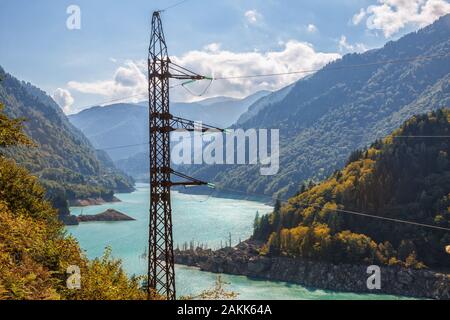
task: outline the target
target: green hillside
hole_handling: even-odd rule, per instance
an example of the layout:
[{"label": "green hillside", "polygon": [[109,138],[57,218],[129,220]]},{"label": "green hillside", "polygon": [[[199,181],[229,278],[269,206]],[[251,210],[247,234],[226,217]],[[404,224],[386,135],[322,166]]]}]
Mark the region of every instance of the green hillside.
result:
[{"label": "green hillside", "polygon": [[[23,132],[20,121],[10,119],[0,110],[0,145],[2,152],[0,156],[0,300],[8,299],[21,300],[63,300],[67,299],[82,300],[146,299],[147,295],[141,288],[141,278],[129,278],[122,269],[121,262],[110,258],[110,250],[101,258],[89,261],[82,252],[78,244],[73,238],[66,236],[65,229],[58,219],[57,213],[45,198],[45,192],[35,176],[29,174],[27,170],[17,165],[15,161],[4,156],[4,151],[19,144],[26,145],[32,143]],[[81,276],[79,290],[69,290],[66,284],[68,277],[67,270],[68,266],[78,266]]]},{"label": "green hillside", "polygon": [[0,68],[0,102],[5,105],[4,112],[12,118],[24,118],[25,133],[34,141],[35,146],[18,146],[1,152],[14,159],[22,166],[38,177],[47,190],[55,205],[67,213],[65,206],[65,199],[72,200],[93,197],[101,197],[107,200],[111,199],[114,191],[126,192],[132,190],[132,180],[115,169],[107,155],[96,151],[84,135],[69,122],[57,104],[42,91],[28,83],[21,82]]},{"label": "green hillside", "polygon": [[414,267],[426,266],[447,269],[450,265],[450,256],[445,251],[445,247],[450,244],[450,232],[355,215],[345,211],[361,212],[379,216],[450,228],[450,113],[450,109],[442,109],[425,115],[414,116],[399,129],[385,139],[376,141],[370,148],[353,152],[344,169],[336,172],[330,178],[315,186],[303,187],[303,192],[289,199],[288,203],[282,206],[278,204],[272,214],[258,218],[255,224],[254,238],[266,241],[265,249],[269,254],[293,256],[336,263],[374,263],[394,265],[399,264]]}]

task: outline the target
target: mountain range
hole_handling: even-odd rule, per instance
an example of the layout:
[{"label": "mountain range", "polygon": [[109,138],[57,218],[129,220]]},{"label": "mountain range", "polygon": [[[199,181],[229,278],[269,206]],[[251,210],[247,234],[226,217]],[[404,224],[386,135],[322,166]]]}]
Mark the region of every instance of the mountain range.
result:
[{"label": "mountain range", "polygon": [[[226,128],[233,122],[232,128],[249,129],[253,128],[280,129],[280,171],[274,176],[261,176],[257,165],[192,165],[183,167],[182,171],[197,178],[215,183],[219,187],[241,193],[290,196],[296,193],[305,181],[318,181],[324,179],[337,169],[342,168],[348,156],[353,150],[366,147],[373,141],[388,134],[413,115],[448,106],[450,102],[450,56],[450,15],[446,15],[427,27],[407,35],[396,41],[389,41],[384,47],[361,53],[353,53],[329,64],[317,72],[273,93],[260,92],[241,101],[224,97],[219,97],[193,103],[173,103],[173,114]],[[145,143],[147,139],[147,111],[145,102],[137,105],[123,104],[88,109],[70,117],[70,121],[88,136],[97,148],[107,150],[119,168],[136,177],[144,178],[148,167],[148,155]],[[137,147],[108,149],[110,147],[140,143]],[[204,192],[200,189],[189,189],[189,192]]]},{"label": "mountain range", "polygon": [[215,183],[217,186],[250,194],[259,194],[289,196],[295,194],[304,182],[310,180],[322,180],[330,175],[333,171],[342,167],[351,151],[368,146],[373,141],[386,135],[399,126],[412,115],[426,112],[450,105],[450,15],[446,15],[427,27],[407,35],[396,41],[390,41],[384,47],[361,53],[353,53],[327,65],[316,73],[257,101],[240,118],[234,126],[245,129],[254,128],[280,129],[280,171],[274,176],[261,176],[257,165],[192,165],[182,169],[189,174],[197,178]]},{"label": "mountain range", "polygon": [[[138,160],[142,153],[148,153],[147,147],[148,135],[148,102],[144,101],[136,104],[124,103],[93,107],[69,116],[70,122],[84,133],[90,140],[96,148],[105,150],[114,161],[124,160],[130,158],[132,162],[136,160],[133,156],[137,155]],[[197,102],[187,103],[176,102],[171,104],[171,112],[176,116],[202,122],[213,126],[226,128],[232,125],[254,102],[270,93],[269,91],[260,91],[242,99],[238,99],[227,97],[218,97],[206,99]],[[134,145],[130,147],[122,147],[122,146]]]}]

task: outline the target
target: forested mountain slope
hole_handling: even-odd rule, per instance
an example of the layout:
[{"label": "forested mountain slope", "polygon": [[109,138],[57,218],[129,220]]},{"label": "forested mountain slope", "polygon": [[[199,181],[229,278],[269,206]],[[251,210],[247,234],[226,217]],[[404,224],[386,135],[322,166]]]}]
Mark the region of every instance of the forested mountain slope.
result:
[{"label": "forested mountain slope", "polygon": [[[22,122],[8,118],[3,111],[3,106],[0,102],[0,293],[0,300],[8,299],[21,300],[51,300],[67,299],[82,300],[145,299],[147,295],[141,288],[141,279],[135,277],[129,278],[123,270],[120,261],[111,259],[108,249],[102,258],[89,261],[73,238],[66,235],[65,229],[58,219],[57,213],[46,199],[44,190],[36,178],[25,169],[17,165],[15,161],[5,156],[5,151],[13,147],[29,145],[31,142],[22,131]],[[77,290],[69,290],[66,284],[69,275],[66,270],[70,266],[77,266],[82,276],[79,280],[82,287]]]},{"label": "forested mountain slope", "polygon": [[[298,191],[301,183],[309,179],[320,180],[326,177],[336,169],[343,166],[348,155],[353,150],[366,146],[378,138],[385,136],[414,114],[426,112],[450,105],[450,15],[446,15],[423,29],[409,34],[394,42],[389,42],[382,48],[359,54],[348,54],[341,59],[327,65],[320,71],[298,82],[291,88],[281,90],[258,101],[255,105],[267,100],[266,104],[255,107],[251,106],[247,114],[243,114],[236,127],[245,128],[272,128],[280,130],[280,170],[275,176],[260,176],[259,166],[251,165],[227,166],[190,166],[190,175],[213,182],[226,188],[253,193],[292,195]],[[418,57],[430,57],[419,60],[410,60]]]},{"label": "forested mountain slope", "polygon": [[107,155],[102,152],[97,152],[83,134],[70,123],[57,104],[48,96],[44,92],[28,83],[21,82],[0,68],[0,102],[5,105],[4,110],[7,115],[13,118],[25,118],[24,129],[26,133],[34,142],[36,146],[18,146],[4,151],[6,155],[16,160],[18,164],[27,168],[32,174],[36,175],[47,189],[49,195],[57,202],[59,207],[61,202],[66,198],[70,200],[79,198],[94,197],[111,198],[114,191],[132,191],[132,180],[115,169]]},{"label": "forested mountain slope", "polygon": [[421,226],[376,219],[352,214],[356,212],[409,221],[450,229],[450,109],[446,108],[424,115],[413,117],[391,135],[372,144],[370,148],[353,152],[343,170],[335,172],[330,178],[315,186],[304,187],[301,193],[293,197],[282,207],[279,202],[272,214],[257,218],[253,238],[266,241],[265,250],[270,254],[295,256],[309,259],[329,261],[335,263],[368,263],[398,265],[420,268],[424,266],[449,269],[450,257],[445,248],[450,244],[450,232]]}]

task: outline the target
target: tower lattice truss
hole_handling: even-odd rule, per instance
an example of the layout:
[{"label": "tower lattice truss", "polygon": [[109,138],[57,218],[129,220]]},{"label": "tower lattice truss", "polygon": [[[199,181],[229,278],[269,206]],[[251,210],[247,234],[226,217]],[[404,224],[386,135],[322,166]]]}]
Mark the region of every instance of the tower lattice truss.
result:
[{"label": "tower lattice truss", "polygon": [[[159,12],[154,12],[152,17],[151,32],[148,61],[149,118],[150,178],[150,212],[149,235],[148,274],[148,289],[158,293],[170,299],[176,299],[173,245],[172,212],[170,187],[177,185],[204,185],[208,183],[187,176],[171,169],[170,152],[170,133],[175,130],[180,129],[191,131],[197,130],[204,131],[211,129],[224,131],[221,129],[205,125],[201,128],[195,127],[193,121],[173,116],[170,112],[169,93],[169,78],[192,81],[207,79],[207,77],[201,76],[171,62],[169,57]],[[172,182],[170,177],[174,175],[186,180],[185,182]]]}]

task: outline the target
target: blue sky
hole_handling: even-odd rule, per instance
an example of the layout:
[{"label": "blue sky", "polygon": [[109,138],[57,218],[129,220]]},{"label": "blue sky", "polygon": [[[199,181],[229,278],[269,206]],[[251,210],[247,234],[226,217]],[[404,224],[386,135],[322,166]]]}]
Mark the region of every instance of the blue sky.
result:
[{"label": "blue sky", "polygon": [[[444,0],[413,0],[409,1],[393,0],[368,1],[364,0],[317,0],[313,1],[283,0],[190,0],[165,12],[162,16],[170,55],[175,56],[175,60],[204,73],[219,75],[262,71],[266,72],[318,67],[348,52],[361,51],[382,46],[386,42],[432,22],[437,17],[450,11],[448,2]],[[19,78],[33,83],[46,91],[65,107],[66,113],[72,113],[88,105],[108,100],[145,92],[145,63],[149,38],[149,28],[152,10],[168,7],[178,1],[144,0],[121,1],[117,0],[57,0],[0,0],[0,38],[2,46],[0,53],[0,65],[8,72]],[[272,81],[224,83],[211,87],[210,96],[223,95],[243,96],[260,89],[274,90],[296,80],[290,76]],[[81,30],[70,30],[66,27],[67,7],[73,4],[78,5],[81,11]],[[182,90],[174,93],[176,100],[188,100],[193,99]]]}]

